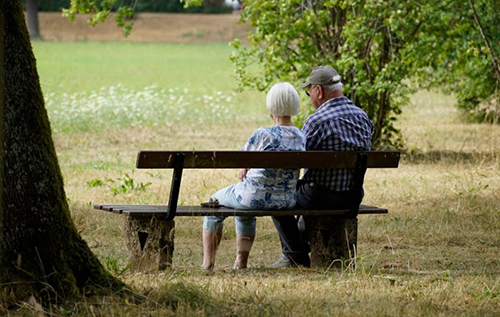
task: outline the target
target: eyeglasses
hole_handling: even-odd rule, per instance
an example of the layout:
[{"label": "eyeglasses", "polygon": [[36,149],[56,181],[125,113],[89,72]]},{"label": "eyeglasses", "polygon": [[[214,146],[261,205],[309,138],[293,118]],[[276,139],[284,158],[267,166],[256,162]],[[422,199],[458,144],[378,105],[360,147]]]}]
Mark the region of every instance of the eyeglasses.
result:
[{"label": "eyeglasses", "polygon": [[[310,97],[310,95],[309,90],[306,90],[305,92],[308,97]],[[313,89],[318,86],[320,85],[316,85],[311,88],[312,89]]]}]

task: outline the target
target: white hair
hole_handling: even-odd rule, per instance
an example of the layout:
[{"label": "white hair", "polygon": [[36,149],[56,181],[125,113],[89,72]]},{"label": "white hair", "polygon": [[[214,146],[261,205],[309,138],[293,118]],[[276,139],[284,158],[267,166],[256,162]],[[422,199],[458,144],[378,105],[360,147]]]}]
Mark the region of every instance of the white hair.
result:
[{"label": "white hair", "polygon": [[329,92],[340,91],[338,92],[343,92],[343,84],[340,82],[335,84],[329,85],[321,85],[324,90]]},{"label": "white hair", "polygon": [[296,90],[290,83],[286,82],[281,82],[273,85],[267,94],[266,100],[266,104],[268,109],[270,113],[276,116],[292,116],[298,114],[300,105],[298,92]]}]

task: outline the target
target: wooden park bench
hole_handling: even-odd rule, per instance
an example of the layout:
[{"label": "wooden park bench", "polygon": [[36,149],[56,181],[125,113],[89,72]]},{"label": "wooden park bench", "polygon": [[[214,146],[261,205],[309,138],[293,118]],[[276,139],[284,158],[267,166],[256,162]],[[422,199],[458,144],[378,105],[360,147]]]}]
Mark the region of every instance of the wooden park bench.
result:
[{"label": "wooden park bench", "polygon": [[173,169],[172,181],[168,205],[94,205],[95,209],[126,215],[125,229],[126,243],[129,250],[132,268],[136,270],[163,270],[172,265],[174,242],[175,217],[193,217],[213,215],[228,216],[269,216],[292,215],[317,216],[308,221],[311,250],[311,266],[316,267],[329,267],[334,263],[342,266],[342,262],[356,257],[357,233],[357,216],[363,214],[384,214],[389,211],[384,208],[361,205],[354,199],[350,208],[334,210],[238,210],[224,207],[216,208],[197,206],[177,206],[183,169],[225,169],[248,168],[348,168],[354,170],[353,195],[358,198],[361,192],[366,168],[398,168],[400,152],[367,151],[363,152],[289,151],[277,152],[227,151],[139,151],[136,167],[140,169]]}]

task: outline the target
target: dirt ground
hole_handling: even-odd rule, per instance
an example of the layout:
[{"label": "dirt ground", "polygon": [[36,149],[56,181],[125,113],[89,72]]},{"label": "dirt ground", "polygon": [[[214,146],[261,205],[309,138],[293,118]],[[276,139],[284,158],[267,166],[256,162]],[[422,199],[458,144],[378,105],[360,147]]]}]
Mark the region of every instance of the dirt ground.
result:
[{"label": "dirt ground", "polygon": [[141,42],[188,43],[215,43],[219,42],[226,43],[236,38],[244,40],[248,30],[248,26],[238,23],[239,15],[235,14],[174,14],[152,13],[141,13],[136,16],[132,33],[127,39],[123,37],[121,29],[117,27],[113,17],[111,17],[105,22],[93,27],[87,24],[88,15],[78,15],[74,22],[62,17],[60,12],[39,12],[40,31],[42,38],[47,41],[118,41]]}]

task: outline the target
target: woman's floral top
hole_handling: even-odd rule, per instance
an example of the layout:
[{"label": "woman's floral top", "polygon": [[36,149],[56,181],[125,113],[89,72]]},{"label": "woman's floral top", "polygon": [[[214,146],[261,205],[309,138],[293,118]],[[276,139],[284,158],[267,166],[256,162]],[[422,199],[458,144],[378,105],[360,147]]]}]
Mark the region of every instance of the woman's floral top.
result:
[{"label": "woman's floral top", "polygon": [[[297,181],[299,177],[299,169],[272,169],[252,168],[247,173],[244,179],[235,185],[234,192],[238,202],[252,209],[290,209],[295,206],[297,197],[296,188]],[[260,128],[254,132],[242,149],[244,151],[305,151],[305,137],[301,130],[293,126],[275,126],[270,128]]]}]

